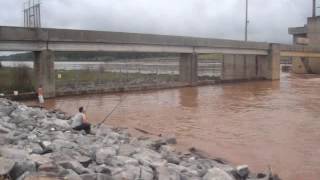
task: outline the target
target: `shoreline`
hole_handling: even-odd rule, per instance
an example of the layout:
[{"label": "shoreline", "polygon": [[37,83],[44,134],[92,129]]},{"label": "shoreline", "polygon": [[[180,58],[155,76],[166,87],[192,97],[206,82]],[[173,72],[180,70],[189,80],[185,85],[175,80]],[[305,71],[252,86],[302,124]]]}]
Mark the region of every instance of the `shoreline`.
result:
[{"label": "shoreline", "polygon": [[177,143],[175,138],[165,136],[152,138],[144,137],[135,137],[129,134],[127,130],[123,128],[116,128],[104,125],[98,128],[95,127],[92,134],[71,130],[68,118],[65,113],[58,111],[50,111],[43,109],[29,107],[21,103],[15,102],[5,99],[0,99],[0,180],[12,178],[13,179],[24,179],[42,177],[49,177],[57,179],[112,179],[119,180],[123,179],[134,180],[164,180],[168,179],[177,180],[258,180],[279,179],[277,175],[273,175],[270,169],[266,172],[262,173],[252,173],[247,165],[242,165],[234,167],[221,159],[217,158],[212,158],[195,148],[186,153],[178,152],[173,145]]}]

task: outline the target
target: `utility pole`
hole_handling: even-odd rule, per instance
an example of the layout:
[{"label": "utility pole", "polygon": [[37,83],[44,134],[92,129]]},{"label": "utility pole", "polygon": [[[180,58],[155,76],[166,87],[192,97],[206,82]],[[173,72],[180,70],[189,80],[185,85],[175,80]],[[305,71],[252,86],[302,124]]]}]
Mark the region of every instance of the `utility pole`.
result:
[{"label": "utility pole", "polygon": [[249,40],[248,39],[248,23],[249,25],[248,16],[248,0],[246,0],[246,7],[245,22],[245,41]]},{"label": "utility pole", "polygon": [[316,0],[313,0],[312,14],[312,17],[316,17],[316,7],[317,9],[316,4]]}]

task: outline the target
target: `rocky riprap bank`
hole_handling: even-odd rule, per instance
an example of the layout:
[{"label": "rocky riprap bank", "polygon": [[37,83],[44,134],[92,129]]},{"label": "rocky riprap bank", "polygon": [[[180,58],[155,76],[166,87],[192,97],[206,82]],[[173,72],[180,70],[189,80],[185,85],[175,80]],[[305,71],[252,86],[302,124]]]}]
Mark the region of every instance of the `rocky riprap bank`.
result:
[{"label": "rocky riprap bank", "polygon": [[86,133],[71,130],[69,119],[65,114],[61,112],[44,110],[28,107],[22,104],[4,99],[0,99],[0,180],[9,179],[62,179],[79,180],[83,179],[88,180],[264,180],[279,179],[270,172],[254,174],[250,172],[246,165],[235,167],[227,164],[220,160],[207,158],[194,149],[188,153],[180,153],[175,151],[171,144],[175,143],[175,138],[165,137],[152,138],[132,137],[123,129],[108,127],[104,125],[98,128],[94,128],[92,134],[84,134]]}]

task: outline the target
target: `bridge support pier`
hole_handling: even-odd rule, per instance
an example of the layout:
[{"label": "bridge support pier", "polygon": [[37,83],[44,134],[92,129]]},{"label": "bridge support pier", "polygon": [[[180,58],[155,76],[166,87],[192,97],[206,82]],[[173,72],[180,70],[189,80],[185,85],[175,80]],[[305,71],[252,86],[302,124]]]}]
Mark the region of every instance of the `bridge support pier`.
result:
[{"label": "bridge support pier", "polygon": [[55,88],[55,78],[54,63],[55,57],[53,52],[49,50],[46,50],[42,51],[38,51],[34,52],[34,58],[35,56],[34,63],[34,67],[35,83],[35,87],[37,88],[41,85],[42,85],[44,93],[44,97],[48,98],[53,97],[55,97],[56,93]]},{"label": "bridge support pier", "polygon": [[280,78],[280,57],[281,59],[280,52],[280,46],[277,44],[271,44],[271,46],[269,50],[269,54],[267,58],[268,62],[268,67],[267,65],[268,71],[268,73],[266,77],[265,78],[269,80],[279,80]]},{"label": "bridge support pier", "polygon": [[193,85],[197,83],[198,77],[198,70],[197,72],[198,67],[198,63],[197,54],[193,53],[181,53],[180,56],[179,65],[179,69],[180,81],[188,83],[189,85]]}]

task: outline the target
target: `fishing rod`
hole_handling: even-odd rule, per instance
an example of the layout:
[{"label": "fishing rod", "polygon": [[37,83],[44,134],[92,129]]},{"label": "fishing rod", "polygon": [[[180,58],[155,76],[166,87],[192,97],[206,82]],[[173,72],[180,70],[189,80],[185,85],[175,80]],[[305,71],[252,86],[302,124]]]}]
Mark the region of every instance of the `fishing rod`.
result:
[{"label": "fishing rod", "polygon": [[100,127],[102,123],[103,124],[113,113],[121,104],[125,99],[125,97],[123,98],[120,97],[120,101],[116,104],[116,107],[115,105],[111,112],[109,112],[101,122],[97,124],[97,127]]}]

